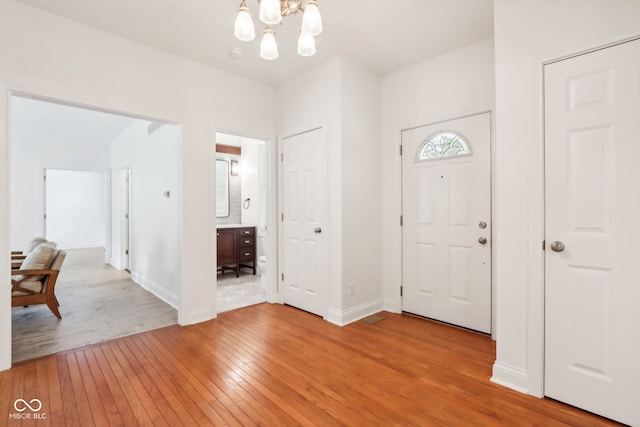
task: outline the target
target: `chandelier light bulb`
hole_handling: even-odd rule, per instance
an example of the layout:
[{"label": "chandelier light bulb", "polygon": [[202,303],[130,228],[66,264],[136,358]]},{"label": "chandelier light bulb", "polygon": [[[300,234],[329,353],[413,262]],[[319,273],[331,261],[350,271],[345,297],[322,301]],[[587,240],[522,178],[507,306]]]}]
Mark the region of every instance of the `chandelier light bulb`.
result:
[{"label": "chandelier light bulb", "polygon": [[273,60],[278,58],[278,49],[274,35],[272,27],[268,25],[265,30],[262,39],[260,47],[260,55],[262,59],[269,60]]},{"label": "chandelier light bulb", "polygon": [[235,29],[234,33],[237,39],[244,41],[252,41],[255,37],[255,28],[248,8],[245,1],[243,0],[238,11],[238,14],[235,23]]},{"label": "chandelier light bulb", "polygon": [[301,31],[298,41],[298,54],[302,56],[312,56],[316,53],[315,40],[312,34]]},{"label": "chandelier light bulb", "polygon": [[264,23],[270,25],[275,25],[280,23],[282,19],[280,1],[278,0],[260,0],[260,6],[259,19]]},{"label": "chandelier light bulb", "polygon": [[303,15],[302,24],[302,33],[309,33],[314,36],[321,34],[323,30],[322,25],[322,19],[319,11],[318,4],[316,0],[309,0],[307,4]]}]

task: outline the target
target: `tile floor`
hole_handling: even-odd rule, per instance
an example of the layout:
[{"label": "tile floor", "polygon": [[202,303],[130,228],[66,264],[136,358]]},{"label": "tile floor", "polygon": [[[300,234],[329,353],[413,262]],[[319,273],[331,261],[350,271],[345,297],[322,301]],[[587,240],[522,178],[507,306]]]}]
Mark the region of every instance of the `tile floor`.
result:
[{"label": "tile floor", "polygon": [[238,279],[233,272],[225,272],[227,273],[217,275],[217,312],[219,313],[256,304],[261,303],[266,301],[266,292],[261,283],[261,274],[254,275],[246,272],[241,272]]}]

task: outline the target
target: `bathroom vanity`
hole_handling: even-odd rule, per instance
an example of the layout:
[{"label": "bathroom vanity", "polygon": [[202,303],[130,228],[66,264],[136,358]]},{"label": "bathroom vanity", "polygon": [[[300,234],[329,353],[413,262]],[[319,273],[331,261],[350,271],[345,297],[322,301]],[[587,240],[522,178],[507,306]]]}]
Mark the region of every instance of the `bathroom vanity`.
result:
[{"label": "bathroom vanity", "polygon": [[247,268],[252,269],[252,273],[256,275],[256,228],[253,226],[231,224],[229,225],[219,225],[217,228],[217,266],[218,272],[235,271],[237,277],[239,277],[240,268]]}]

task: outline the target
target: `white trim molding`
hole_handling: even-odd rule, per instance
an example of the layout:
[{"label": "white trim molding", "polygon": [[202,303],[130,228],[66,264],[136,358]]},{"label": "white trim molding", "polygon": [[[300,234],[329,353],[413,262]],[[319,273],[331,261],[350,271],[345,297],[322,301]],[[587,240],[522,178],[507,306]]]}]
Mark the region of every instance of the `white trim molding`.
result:
[{"label": "white trim molding", "polygon": [[375,314],[383,310],[383,304],[382,300],[375,300],[346,310],[340,311],[332,308],[328,309],[327,314],[324,319],[329,322],[339,326],[344,326],[362,319],[373,314]]},{"label": "white trim molding", "polygon": [[[8,124],[10,95],[6,86],[0,83],[0,253],[5,254],[10,252],[9,243],[9,203],[10,199],[9,182],[9,128]],[[12,349],[11,306],[11,287],[9,283],[10,278],[9,274],[3,274],[4,279],[0,280],[0,334],[0,372],[11,368]],[[8,257],[2,256],[0,260],[0,271],[5,272],[10,270]]]},{"label": "white trim molding", "polygon": [[522,369],[511,367],[500,362],[496,361],[493,366],[493,374],[490,380],[492,382],[517,391],[522,393],[529,394],[529,381],[530,381],[528,373]]}]

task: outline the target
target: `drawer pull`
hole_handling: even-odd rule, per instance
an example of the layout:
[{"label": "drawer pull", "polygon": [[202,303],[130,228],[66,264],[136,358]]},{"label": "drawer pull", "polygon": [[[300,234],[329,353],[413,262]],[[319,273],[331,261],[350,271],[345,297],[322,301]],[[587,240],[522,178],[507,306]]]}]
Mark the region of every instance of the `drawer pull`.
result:
[{"label": "drawer pull", "polygon": [[249,235],[250,233],[250,231],[244,231],[245,236],[246,235]]},{"label": "drawer pull", "polygon": [[250,254],[252,253],[246,253],[243,255],[248,256],[252,255]]},{"label": "drawer pull", "polygon": [[250,240],[245,240],[244,242],[245,244],[249,244],[250,242]]}]

